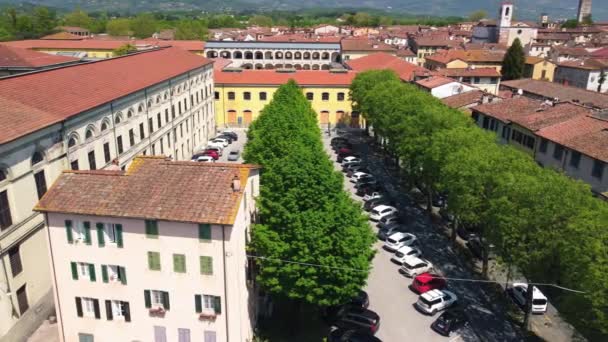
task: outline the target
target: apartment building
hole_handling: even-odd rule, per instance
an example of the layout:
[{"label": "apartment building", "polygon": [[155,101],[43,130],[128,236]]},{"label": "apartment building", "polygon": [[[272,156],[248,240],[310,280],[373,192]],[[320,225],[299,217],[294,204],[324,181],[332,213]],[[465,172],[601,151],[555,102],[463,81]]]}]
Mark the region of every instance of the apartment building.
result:
[{"label": "apartment building", "polygon": [[255,312],[252,301],[253,279],[245,249],[255,213],[255,199],[259,190],[258,167],[254,165],[186,162],[176,162],[164,157],[142,156],[136,158],[126,171],[64,171],[35,208],[45,214],[60,338],[61,342],[128,341],[180,342],[201,341],[210,342],[251,341]]},{"label": "apartment building", "polygon": [[211,61],[178,48],[164,48],[117,58],[109,59],[9,77],[0,80],[0,152],[0,303],[0,337],[7,341],[24,341],[54,309],[43,216],[31,210],[64,169],[87,170],[105,169],[112,165],[126,168],[136,156],[144,154],[162,154],[178,160],[189,159],[195,146],[204,144],[215,131],[215,121],[213,101],[213,70]]},{"label": "apartment building", "polygon": [[498,95],[501,75],[495,68],[474,68],[452,68],[440,69],[433,72],[433,74],[451,78],[455,80],[475,87],[493,95]]}]

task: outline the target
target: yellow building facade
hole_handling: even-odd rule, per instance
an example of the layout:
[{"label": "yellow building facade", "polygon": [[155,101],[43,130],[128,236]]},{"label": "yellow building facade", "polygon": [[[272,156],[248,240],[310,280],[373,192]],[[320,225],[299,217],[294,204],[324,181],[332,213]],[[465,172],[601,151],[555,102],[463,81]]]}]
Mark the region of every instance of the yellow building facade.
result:
[{"label": "yellow building facade", "polygon": [[553,82],[555,72],[557,65],[551,61],[541,58],[528,56],[525,63],[524,76],[526,78],[531,78],[537,80],[543,80]]},{"label": "yellow building facade", "polygon": [[272,99],[279,86],[286,83],[291,79],[295,80],[300,86],[303,93],[311,103],[312,107],[318,115],[319,124],[335,126],[338,122],[356,126],[359,121],[359,114],[352,111],[352,104],[349,97],[349,86],[355,74],[351,72],[333,73],[329,71],[299,71],[285,74],[272,70],[243,70],[239,72],[215,71],[215,103],[216,123],[218,127],[245,127],[258,117],[262,110]]}]

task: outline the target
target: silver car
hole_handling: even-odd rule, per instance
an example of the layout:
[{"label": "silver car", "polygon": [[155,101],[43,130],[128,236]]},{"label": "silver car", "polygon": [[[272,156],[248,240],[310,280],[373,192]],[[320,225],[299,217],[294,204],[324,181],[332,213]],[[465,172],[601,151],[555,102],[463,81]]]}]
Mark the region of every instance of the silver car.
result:
[{"label": "silver car", "polygon": [[238,150],[234,150],[230,152],[227,158],[228,161],[238,161],[240,156],[240,151]]}]

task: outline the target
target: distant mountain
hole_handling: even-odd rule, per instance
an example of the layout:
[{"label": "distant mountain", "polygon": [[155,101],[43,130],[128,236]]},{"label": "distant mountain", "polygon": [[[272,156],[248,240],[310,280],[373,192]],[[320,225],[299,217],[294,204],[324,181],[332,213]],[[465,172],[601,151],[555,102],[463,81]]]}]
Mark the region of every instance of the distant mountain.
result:
[{"label": "distant mountain", "polygon": [[[416,15],[424,14],[439,16],[466,16],[472,12],[482,9],[487,11],[494,18],[498,12],[498,5],[504,0],[357,0],[353,1],[333,0],[190,0],[23,0],[0,0],[0,3],[29,3],[49,6],[69,10],[78,6],[86,10],[102,10],[135,12],[147,10],[197,10],[218,12],[227,10],[242,11],[296,10],[306,8],[367,8]],[[550,17],[556,19],[575,18],[578,4],[578,0],[513,0],[516,6],[515,15],[517,19],[528,20],[534,20],[542,13],[548,13]],[[596,20],[608,20],[608,0],[594,0],[592,16]]]}]

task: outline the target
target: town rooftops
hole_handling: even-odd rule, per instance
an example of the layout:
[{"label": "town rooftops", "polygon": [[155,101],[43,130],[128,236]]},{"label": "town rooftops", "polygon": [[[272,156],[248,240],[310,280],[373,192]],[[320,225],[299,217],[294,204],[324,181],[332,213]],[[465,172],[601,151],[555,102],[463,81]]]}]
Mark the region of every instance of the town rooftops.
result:
[{"label": "town rooftops", "polygon": [[374,41],[368,39],[358,38],[353,39],[343,39],[341,42],[341,46],[343,51],[371,51],[396,52],[396,49],[389,45],[382,42]]},{"label": "town rooftops", "polygon": [[174,46],[191,51],[203,51],[205,42],[194,40],[181,41],[177,40],[169,41],[171,40],[148,39],[144,40],[112,39],[108,40],[98,39],[65,40],[55,39],[39,39],[37,40],[27,40],[4,42],[3,44],[10,46],[28,49],[46,49],[50,50],[54,49],[63,50],[113,50],[128,44],[138,47],[143,46],[150,48],[155,47],[161,47]]},{"label": "town rooftops", "polygon": [[345,71],[335,72],[324,70],[254,70],[250,69],[216,70],[214,75],[215,85],[264,85],[275,86],[285,84],[292,79],[302,86],[333,86],[348,87],[356,75],[353,71]]},{"label": "town rooftops", "polygon": [[205,47],[206,48],[214,49],[227,48],[249,48],[253,49],[257,48],[272,49],[276,49],[280,48],[285,49],[329,49],[340,50],[340,43],[327,42],[329,43],[315,41],[309,42],[275,42],[253,41],[207,41]]},{"label": "town rooftops", "polygon": [[347,65],[353,70],[357,72],[361,72],[369,70],[375,70],[388,69],[392,70],[404,81],[410,81],[414,79],[415,74],[423,74],[429,71],[424,68],[405,61],[404,60],[386,53],[379,52],[355,59],[346,61]]},{"label": "town rooftops", "polygon": [[446,97],[441,100],[444,104],[452,108],[459,108],[471,105],[480,103],[484,95],[484,92],[478,89],[477,89]]},{"label": "town rooftops", "polygon": [[432,76],[427,78],[419,80],[415,82],[418,85],[427,89],[433,89],[447,84],[454,83],[459,83],[459,82],[453,79],[447,77],[441,76]]},{"label": "town rooftops", "polygon": [[267,36],[263,37],[258,41],[271,42],[284,42],[307,43],[313,43],[317,42],[324,43],[334,43],[339,44],[342,37],[338,36],[310,36],[303,34],[285,34],[283,35],[279,35]]},{"label": "town rooftops", "polygon": [[601,109],[608,109],[608,94],[599,93],[575,87],[567,86],[558,83],[529,79],[521,79],[519,80],[514,80],[501,82],[501,89],[506,89],[515,92],[521,89],[524,94],[551,100],[557,98],[561,101],[576,101],[594,108]]},{"label": "town rooftops", "polygon": [[64,120],[127,95],[212,63],[212,61],[178,48],[171,47],[143,52],[126,56],[13,76],[0,80],[0,141],[0,145]]},{"label": "town rooftops", "polygon": [[24,69],[36,68],[74,62],[78,61],[79,59],[70,57],[53,55],[26,49],[18,48],[0,44],[0,69],[5,68],[26,68]]},{"label": "town rooftops", "polygon": [[565,61],[557,64],[559,67],[572,68],[576,69],[591,70],[600,70],[608,68],[608,60],[593,59],[589,58],[590,59],[571,61]]},{"label": "town rooftops", "polygon": [[136,157],[126,171],[64,171],[34,208],[35,211],[43,212],[159,220],[196,223],[233,225],[235,220],[243,192],[233,190],[233,181],[236,177],[240,182],[242,190],[251,172],[259,166],[245,164],[178,162],[168,160],[164,157],[146,156]]},{"label": "town rooftops", "polygon": [[497,68],[489,67],[487,68],[448,68],[438,69],[432,72],[433,74],[442,76],[451,77],[501,77],[501,74],[495,69]]},{"label": "town rooftops", "polygon": [[39,39],[48,40],[82,40],[84,37],[73,34],[68,32],[63,31],[61,32],[56,33],[48,35],[47,35]]},{"label": "town rooftops", "polygon": [[533,56],[526,56],[525,59],[525,64],[529,64],[532,65],[540,63],[546,61],[544,58]]},{"label": "town rooftops", "polygon": [[432,55],[425,57],[427,61],[434,61],[439,63],[446,64],[452,61],[460,59],[460,60],[471,63],[479,62],[502,63],[505,52],[500,50],[466,50],[452,49],[450,50],[441,50]]}]

